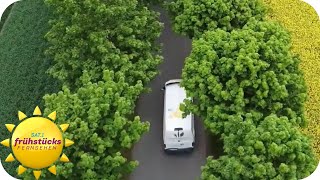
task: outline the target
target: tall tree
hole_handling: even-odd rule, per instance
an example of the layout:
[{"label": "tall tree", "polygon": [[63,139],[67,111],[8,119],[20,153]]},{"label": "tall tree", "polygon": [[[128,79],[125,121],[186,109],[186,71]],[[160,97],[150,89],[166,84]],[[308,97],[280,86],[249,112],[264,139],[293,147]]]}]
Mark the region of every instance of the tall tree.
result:
[{"label": "tall tree", "polygon": [[[137,0],[88,0],[84,1],[70,0],[46,0],[47,4],[52,8],[56,16],[51,22],[52,27],[46,36],[49,42],[50,46],[46,53],[54,60],[53,66],[49,69],[49,73],[63,83],[63,88],[59,93],[49,94],[44,97],[46,108],[45,112],[56,111],[59,116],[57,122],[70,124],[69,131],[65,134],[67,138],[72,139],[75,143],[72,147],[64,149],[71,162],[57,165],[58,179],[103,179],[114,180],[121,179],[139,164],[135,161],[128,161],[123,154],[132,147],[149,128],[149,122],[141,122],[139,116],[133,117],[135,102],[144,89],[146,84],[157,74],[157,65],[161,62],[160,49],[155,40],[159,37],[163,25],[158,20],[158,14],[139,4]],[[47,179],[54,176],[48,173],[41,175]],[[32,173],[25,173],[24,178],[30,178]]]},{"label": "tall tree", "polygon": [[263,19],[265,16],[265,9],[261,0],[175,0],[165,5],[168,7],[173,23],[173,27],[176,32],[189,37],[190,38],[198,37],[202,35],[205,31],[220,28],[226,31],[230,31],[234,29],[241,28],[252,18],[259,20]]},{"label": "tall tree", "polygon": [[215,133],[224,133],[224,123],[229,120],[229,115],[241,115],[253,111],[260,111],[265,117],[272,113],[282,116],[288,116],[295,124],[303,126],[305,123],[304,111],[303,106],[306,99],[306,88],[302,73],[299,67],[299,58],[290,53],[290,36],[278,23],[255,21],[249,22],[243,29],[230,32],[220,30],[207,32],[199,39],[194,41],[191,55],[187,59],[182,75],[183,79],[182,85],[186,88],[188,95],[194,99],[193,103],[186,101],[186,106],[182,108],[198,114],[204,119],[206,125]]},{"label": "tall tree", "polygon": [[232,118],[226,124],[226,134],[223,136],[224,140],[224,148],[226,155],[219,157],[219,159],[208,158],[207,163],[203,168],[201,179],[206,180],[211,180],[215,179],[228,180],[232,179],[236,180],[247,179],[268,179],[272,180],[293,179],[302,179],[308,176],[315,170],[317,163],[315,156],[311,147],[309,139],[304,135],[300,133],[298,128],[291,124],[287,117],[279,117],[272,115],[259,120],[261,122],[258,126],[248,114],[246,118]]},{"label": "tall tree", "polygon": [[53,57],[55,64],[49,71],[50,74],[59,79],[69,86],[79,86],[79,80],[84,69],[92,76],[92,81],[96,82],[102,78],[103,70],[107,69],[111,69],[115,71],[122,71],[126,77],[129,83],[134,85],[138,80],[142,80],[143,84],[149,82],[157,73],[157,65],[161,62],[162,58],[159,54],[159,47],[154,41],[160,36],[162,25],[158,20],[158,13],[154,12],[143,6],[138,5],[137,0],[111,0],[106,2],[102,0],[88,0],[84,1],[70,0],[46,0],[47,4],[54,9],[57,18],[51,21],[52,29],[47,33],[46,37],[51,45],[47,54]]},{"label": "tall tree", "polygon": [[[123,73],[116,74],[106,69],[103,74],[103,80],[96,83],[92,83],[90,74],[85,71],[80,81],[82,86],[73,93],[68,87],[64,86],[60,92],[44,96],[47,115],[50,111],[57,111],[58,117],[56,121],[57,125],[66,123],[70,125],[67,132],[63,133],[65,137],[71,139],[76,143],[74,145],[64,149],[64,153],[69,157],[71,163],[61,163],[57,164],[57,178],[62,179],[105,179],[116,180],[121,179],[135,168],[139,162],[127,160],[124,156],[124,151],[130,149],[140,138],[142,134],[148,131],[149,126],[148,122],[141,122],[139,116],[133,117],[132,115],[134,110],[135,102],[144,87],[140,80],[134,87],[128,84]],[[55,176],[47,172],[41,175],[44,178],[51,178]],[[26,173],[24,177],[28,178],[32,177],[32,173]]]}]

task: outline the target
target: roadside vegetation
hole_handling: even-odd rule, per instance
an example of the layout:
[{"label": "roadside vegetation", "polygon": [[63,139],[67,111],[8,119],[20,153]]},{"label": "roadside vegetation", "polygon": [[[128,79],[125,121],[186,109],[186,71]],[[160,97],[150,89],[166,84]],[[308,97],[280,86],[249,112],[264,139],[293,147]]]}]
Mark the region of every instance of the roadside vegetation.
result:
[{"label": "roadside vegetation", "polygon": [[319,78],[320,70],[320,23],[319,18],[314,9],[309,5],[301,1],[297,0],[264,0],[269,8],[268,18],[272,20],[278,20],[291,33],[292,39],[292,51],[297,54],[299,54],[301,58],[301,62],[300,66],[304,74],[308,89],[308,98],[305,107],[307,120],[309,121],[307,128],[302,130],[314,138],[313,145],[319,159],[320,157],[320,119],[319,121],[320,113],[320,76]]},{"label": "roadside vegetation", "polygon": [[[0,35],[0,120],[2,125],[0,127],[0,136],[3,141],[11,135],[3,124],[14,124],[18,123],[18,119],[17,115],[19,110],[30,114],[36,105],[43,105],[42,97],[47,93],[57,92],[60,86],[58,82],[44,72],[50,67],[50,61],[43,54],[48,45],[43,37],[49,29],[47,23],[51,15],[49,10],[42,1],[36,0],[25,0],[18,3],[12,7],[9,18],[5,24]],[[18,163],[8,163],[4,162],[10,150],[7,148],[1,148],[0,153],[2,163],[7,172],[14,176],[17,174],[16,170]]]},{"label": "roadside vegetation", "polygon": [[304,106],[307,96],[307,89],[303,74],[300,68],[300,57],[292,51],[290,34],[279,23],[266,21],[266,9],[261,0],[239,1],[235,0],[224,2],[217,0],[201,1],[178,0],[167,4],[176,32],[193,39],[192,52],[186,60],[182,75],[183,80],[182,84],[185,88],[189,97],[193,98],[193,102],[186,100],[181,109],[187,113],[191,112],[197,114],[203,119],[206,128],[214,134],[220,135],[223,142],[224,155],[217,157],[208,157],[206,165],[202,169],[201,179],[209,180],[218,179],[301,179],[311,174],[316,168],[317,160],[312,148],[310,138],[299,131],[306,126],[306,121],[304,113]]},{"label": "roadside vegetation", "polygon": [[[75,1],[45,0],[46,4],[54,11],[54,17],[50,22],[51,28],[45,36],[49,43],[49,47],[46,52],[53,64],[48,70],[49,74],[61,82],[63,86],[58,93],[44,95],[46,113],[56,110],[58,115],[57,123],[70,123],[66,136],[76,143],[65,150],[71,163],[61,163],[57,164],[58,179],[107,179],[111,180],[122,179],[138,165],[137,161],[128,160],[122,153],[131,148],[149,128],[149,122],[141,122],[139,117],[134,115],[135,103],[140,94],[146,90],[145,85],[151,81],[157,73],[157,67],[162,60],[159,47],[154,41],[159,37],[163,26],[158,20],[159,14],[152,11],[140,4],[136,0],[112,1],[107,2],[99,0]],[[47,179],[55,177],[48,172],[40,176]],[[32,173],[28,173],[23,176],[28,179],[33,177]]]},{"label": "roadside vegetation", "polygon": [[[149,122],[141,122],[139,117],[134,115],[135,102],[141,93],[146,91],[146,85],[158,74],[157,67],[162,61],[159,45],[154,42],[160,36],[163,26],[158,20],[159,14],[148,9],[142,1],[132,0],[118,1],[114,0],[106,2],[101,0],[73,1],[47,0],[43,1],[33,0],[24,0],[13,7],[1,34],[0,43],[0,84],[0,112],[2,124],[9,123],[17,123],[17,111],[20,110],[29,114],[36,105],[45,106],[45,115],[52,111],[57,111],[58,116],[57,123],[69,123],[70,127],[65,135],[76,143],[65,151],[71,163],[57,163],[57,177],[44,170],[40,178],[49,179],[103,179],[107,177],[111,180],[121,179],[132,171],[137,166],[139,162],[128,160],[123,154],[132,147],[149,128]],[[12,176],[16,176],[17,163],[3,163],[6,169]],[[31,169],[18,178],[34,179]],[[5,127],[1,126],[1,137],[6,138],[10,136]],[[5,159],[8,153],[4,148],[1,152],[1,159]]]},{"label": "roadside vegetation", "polygon": [[171,3],[164,3],[169,9],[173,23],[173,30],[178,33],[186,36],[190,38],[197,38],[202,35],[205,31],[213,29],[219,28],[226,31],[230,31],[234,29],[243,27],[249,19],[254,17],[255,19],[259,20],[263,19],[265,14],[266,10],[261,1],[253,0],[243,0],[240,2],[233,0],[228,1],[216,0],[199,0],[195,1],[185,0],[176,0]]},{"label": "roadside vegetation", "polygon": [[[224,153],[219,157],[208,157],[206,165],[202,169],[201,179],[302,179],[314,171],[317,161],[309,138],[300,131],[311,120],[305,131],[314,136],[319,135],[318,115],[319,99],[317,94],[319,85],[317,63],[318,65],[319,24],[314,13],[306,4],[294,2],[293,9],[286,7],[287,0],[264,0],[273,9],[266,20],[266,8],[261,0],[232,0],[225,2],[218,0],[177,0],[167,4],[176,32],[193,39],[193,47],[183,70],[183,85],[194,102],[186,101],[180,108],[187,113],[192,112],[203,118],[207,130],[222,138]],[[17,110],[30,114],[36,105],[45,106],[45,114],[56,110],[58,115],[57,124],[69,123],[70,127],[64,135],[76,143],[64,150],[71,163],[57,163],[57,177],[44,170],[41,179],[100,179],[117,180],[132,172],[139,162],[125,158],[124,152],[132,147],[149,128],[149,123],[140,121],[139,117],[134,115],[135,103],[141,93],[146,92],[146,86],[157,74],[157,66],[162,62],[159,45],[154,42],[160,35],[162,24],[158,21],[159,15],[145,6],[164,2],[160,0],[130,0],[116,1],[88,0],[84,1],[38,0],[23,0],[5,14],[7,23],[3,26],[0,41],[0,115],[2,124],[9,123],[17,123]],[[16,176],[17,163],[2,163],[12,176]],[[267,21],[267,19],[278,19],[292,33],[293,43],[288,32],[278,23]],[[33,173],[29,170],[21,176],[25,179],[33,179]],[[11,135],[1,126],[0,137],[6,138]],[[0,152],[1,159],[6,159],[8,149],[3,148]],[[319,139],[315,139],[314,148],[319,154]],[[306,8],[311,16],[303,14],[300,8]]]}]

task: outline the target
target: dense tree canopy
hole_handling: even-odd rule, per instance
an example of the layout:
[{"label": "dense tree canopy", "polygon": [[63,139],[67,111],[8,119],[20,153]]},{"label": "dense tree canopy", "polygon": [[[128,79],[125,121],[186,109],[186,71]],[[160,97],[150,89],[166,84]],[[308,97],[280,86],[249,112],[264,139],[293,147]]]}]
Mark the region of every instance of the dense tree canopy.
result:
[{"label": "dense tree canopy", "polygon": [[317,163],[308,139],[304,135],[300,133],[298,129],[291,124],[287,117],[279,117],[272,115],[258,121],[262,122],[257,127],[252,117],[248,114],[246,119],[238,118],[231,118],[229,122],[226,123],[226,134],[224,137],[224,150],[228,155],[215,160],[211,157],[209,157],[207,163],[203,168],[202,179],[208,180],[215,179],[228,180],[233,179],[237,180],[246,179],[268,179],[272,180],[293,179],[302,179],[310,175],[315,169]]},{"label": "dense tree canopy", "polygon": [[290,53],[290,38],[287,32],[280,26],[276,23],[252,21],[241,30],[235,30],[228,32],[221,30],[206,32],[200,39],[193,42],[193,49],[191,55],[187,58],[185,66],[183,70],[183,80],[182,84],[188,92],[188,95],[194,99],[194,103],[187,102],[186,108],[194,112],[202,117],[209,128],[215,133],[220,133],[224,132],[224,123],[229,120],[230,115],[238,114],[241,115],[253,111],[257,111],[261,112],[266,116],[272,113],[282,116],[287,116],[294,123],[300,125],[304,125],[305,121],[303,111],[303,104],[306,99],[306,88],[302,74],[298,66],[299,58]]},{"label": "dense tree canopy", "polygon": [[175,0],[170,3],[166,3],[172,18],[173,22],[173,27],[175,31],[190,38],[197,37],[201,36],[205,31],[220,28],[227,31],[231,31],[235,28],[242,28],[246,24],[249,19],[254,18],[261,21],[265,15],[265,9],[261,1],[262,0],[195,0]]},{"label": "dense tree canopy", "polygon": [[97,83],[91,83],[90,75],[85,73],[82,79],[83,85],[73,94],[66,86],[62,91],[56,94],[48,95],[45,97],[46,107],[48,112],[55,110],[59,113],[58,122],[71,124],[66,137],[71,139],[75,142],[74,146],[65,149],[72,163],[68,164],[61,164],[59,174],[66,179],[102,179],[106,177],[109,179],[119,179],[123,178],[123,173],[128,173],[137,165],[135,161],[129,162],[122,156],[123,150],[131,148],[133,144],[139,140],[141,135],[148,130],[148,123],[142,123],[138,117],[128,119],[127,117],[133,113],[133,108],[136,100],[143,88],[142,81],[138,82],[135,86],[131,86],[127,83],[123,74],[114,75],[112,71],[104,71],[104,80]]},{"label": "dense tree canopy", "polygon": [[197,1],[187,0],[177,0],[168,4],[175,31],[193,39],[192,52],[186,60],[182,75],[182,86],[187,90],[187,96],[193,99],[193,101],[187,100],[181,105],[181,109],[187,114],[192,112],[200,116],[204,121],[205,125],[211,132],[220,136],[223,142],[224,155],[216,159],[209,157],[206,164],[202,169],[201,178],[205,180],[275,179],[279,180],[286,179],[301,179],[311,174],[315,169],[317,162],[308,138],[299,132],[299,126],[304,126],[306,123],[304,115],[304,105],[307,96],[305,82],[299,66],[300,58],[291,53],[291,39],[289,34],[277,23],[265,21],[265,8],[260,0],[246,0],[242,1],[234,0],[201,0]]},{"label": "dense tree canopy", "polygon": [[[137,161],[128,161],[122,154],[125,149],[130,149],[140,138],[142,134],[149,130],[149,122],[141,123],[139,116],[133,117],[132,115],[137,97],[144,88],[140,80],[135,86],[130,86],[126,81],[123,73],[116,73],[105,70],[103,76],[103,80],[92,84],[90,75],[85,71],[80,81],[82,86],[73,93],[66,85],[60,92],[44,96],[46,109],[45,114],[56,110],[58,113],[57,124],[62,124],[66,123],[70,125],[67,132],[63,133],[65,137],[74,141],[74,145],[64,149],[64,153],[69,157],[71,163],[61,163],[57,165],[58,179],[103,179],[107,177],[111,180],[122,179],[124,175],[131,172],[137,165]],[[53,177],[53,175],[47,172],[41,177]],[[26,179],[33,176],[30,174],[25,174]]]},{"label": "dense tree canopy", "polygon": [[320,24],[319,17],[314,8],[305,2],[298,0],[264,0],[265,4],[271,9],[268,18],[273,20],[280,21],[288,30],[291,34],[293,43],[292,51],[300,55],[302,60],[300,65],[302,70],[304,73],[304,77],[308,86],[308,99],[305,105],[305,112],[309,123],[307,127],[304,131],[308,134],[314,137],[313,147],[317,153],[319,160],[320,158],[320,118],[320,93],[320,63],[319,59],[320,55]]},{"label": "dense tree canopy", "polygon": [[309,175],[315,170],[316,164],[315,158],[308,138],[299,132],[298,127],[305,125],[304,108],[304,103],[306,99],[306,87],[302,73],[299,68],[300,59],[290,52],[291,44],[289,35],[278,23],[263,21],[250,20],[242,29],[236,29],[229,32],[219,29],[205,32],[199,39],[194,40],[191,55],[187,58],[183,73],[183,79],[182,84],[185,88],[189,97],[193,98],[193,102],[187,100],[181,107],[186,113],[191,112],[198,114],[204,121],[206,126],[212,133],[220,135],[224,144],[224,155],[216,160],[211,157],[208,158],[207,163],[203,168],[202,179],[206,180],[217,179],[290,179],[303,178]]},{"label": "dense tree canopy", "polygon": [[51,45],[47,53],[54,58],[55,65],[49,71],[53,76],[63,81],[68,85],[74,85],[78,86],[78,81],[82,74],[82,70],[87,70],[90,75],[95,82],[102,78],[103,70],[107,69],[111,69],[115,71],[122,71],[130,84],[135,84],[138,79],[142,80],[144,84],[150,81],[157,73],[156,68],[162,59],[158,54],[159,50],[158,46],[154,42],[159,36],[163,25],[158,20],[158,13],[154,12],[143,6],[139,6],[137,0],[111,0],[106,2],[102,0],[88,0],[84,1],[70,0],[46,0],[47,4],[55,9],[55,13],[58,17],[51,21],[52,29],[47,33],[46,37]]},{"label": "dense tree canopy", "polygon": [[[132,147],[149,128],[149,122],[142,123],[138,116],[134,116],[135,103],[139,95],[145,90],[145,86],[157,73],[157,66],[161,61],[160,50],[155,41],[159,36],[163,26],[158,20],[158,14],[145,7],[136,0],[112,0],[108,1],[100,0],[88,0],[84,1],[70,0],[46,0],[47,5],[52,8],[56,16],[50,23],[52,27],[46,36],[50,46],[46,54],[53,59],[53,65],[48,72],[63,83],[63,89],[57,93],[47,94],[44,98],[46,107],[45,112],[57,111],[58,117],[57,124],[67,123],[71,124],[65,136],[76,143],[64,150],[71,162],[57,164],[58,179],[102,179],[115,180],[122,179],[137,166],[137,162],[125,159],[124,153]],[[32,177],[31,172],[23,174],[25,180]],[[47,173],[40,175],[48,179],[54,175]]]}]

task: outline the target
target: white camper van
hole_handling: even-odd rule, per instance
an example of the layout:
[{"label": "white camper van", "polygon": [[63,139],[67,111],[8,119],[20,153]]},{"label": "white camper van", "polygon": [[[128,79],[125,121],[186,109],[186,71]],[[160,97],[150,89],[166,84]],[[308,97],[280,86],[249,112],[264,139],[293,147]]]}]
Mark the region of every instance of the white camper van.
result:
[{"label": "white camper van", "polygon": [[194,116],[190,113],[186,118],[182,118],[182,113],[179,108],[181,103],[182,103],[186,97],[186,93],[184,88],[180,87],[181,79],[174,79],[165,83],[163,90],[165,91],[164,96],[164,105],[163,128],[163,135],[164,147],[165,151],[177,151],[192,150],[194,146],[195,139],[194,122]]}]

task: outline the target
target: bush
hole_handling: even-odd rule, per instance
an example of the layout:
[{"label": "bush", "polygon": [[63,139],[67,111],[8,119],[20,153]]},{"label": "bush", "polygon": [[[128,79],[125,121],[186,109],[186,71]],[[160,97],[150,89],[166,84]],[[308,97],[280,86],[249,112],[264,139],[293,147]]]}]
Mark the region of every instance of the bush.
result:
[{"label": "bush", "polygon": [[206,166],[203,167],[202,172],[202,179],[223,179],[227,180],[232,179],[268,179],[272,180],[293,179],[301,179],[310,175],[315,169],[317,164],[309,141],[305,136],[301,134],[297,128],[293,126],[290,122],[295,120],[288,120],[287,117],[279,117],[272,115],[259,120],[260,124],[256,126],[254,121],[248,113],[247,118],[234,118],[226,123],[226,130],[224,138],[224,149],[227,155],[215,160],[209,156]]},{"label": "bush", "polygon": [[[25,0],[14,5],[12,9],[0,36],[0,111],[0,120],[2,125],[0,127],[0,136],[2,140],[9,138],[11,135],[3,124],[14,124],[19,123],[17,113],[19,110],[31,115],[35,106],[43,104],[42,97],[47,93],[57,92],[60,87],[59,83],[45,73],[50,65],[50,60],[42,54],[48,45],[43,37],[49,29],[47,22],[51,17],[51,11],[44,5],[43,1],[35,0]],[[0,153],[2,164],[7,172],[13,176],[17,176],[16,168],[19,163],[8,163],[4,162],[11,150],[8,148],[1,148]]]},{"label": "bush", "polygon": [[51,45],[47,53],[54,58],[54,65],[48,72],[55,77],[61,80],[67,85],[71,87],[79,87],[79,78],[81,77],[83,70],[87,70],[91,77],[93,82],[97,82],[102,78],[103,70],[110,69],[123,72],[128,82],[133,85],[140,79],[146,85],[157,73],[157,66],[163,58],[158,55],[159,51],[159,46],[154,43],[159,36],[163,25],[157,19],[159,14],[149,10],[145,7],[138,5],[136,0],[130,0],[118,1],[114,0],[108,1],[108,4],[100,0],[74,1],[46,0],[47,4],[55,9],[55,13],[57,18],[51,21],[52,29],[47,33],[46,37]]},{"label": "bush", "polygon": [[182,75],[183,79],[182,85],[186,88],[188,95],[195,100],[193,104],[187,100],[184,110],[193,112],[201,116],[205,122],[206,126],[210,128],[213,133],[224,133],[224,123],[232,116],[236,114],[241,115],[249,112],[256,111],[263,113],[264,117],[274,113],[279,116],[287,116],[293,123],[301,126],[305,124],[305,120],[303,112],[303,104],[306,98],[306,89],[302,73],[299,68],[299,58],[290,53],[290,38],[288,34],[282,27],[275,23],[266,22],[252,21],[241,30],[235,30],[230,33],[222,30],[213,31],[209,31],[202,36],[199,40],[194,40],[192,53],[187,59]]},{"label": "bush", "polygon": [[236,28],[241,28],[247,23],[249,19],[254,18],[261,20],[265,15],[265,8],[260,0],[199,0],[195,1],[191,0],[176,0],[172,2],[167,4],[173,23],[173,28],[176,32],[189,37],[189,38],[198,37],[202,35],[205,31],[220,28],[227,31],[230,31]]},{"label": "bush", "polygon": [[313,146],[319,158],[320,158],[320,119],[319,121],[320,113],[320,98],[319,94],[320,90],[320,51],[320,23],[319,18],[315,10],[311,6],[304,2],[297,0],[292,1],[288,0],[264,0],[267,5],[271,8],[268,18],[273,20],[277,20],[281,22],[291,34],[292,38],[292,51],[295,53],[300,54],[301,58],[301,63],[300,65],[305,75],[305,79],[308,86],[308,95],[309,97],[305,105],[306,112],[306,116],[309,121],[308,126],[304,131],[315,138]]}]

